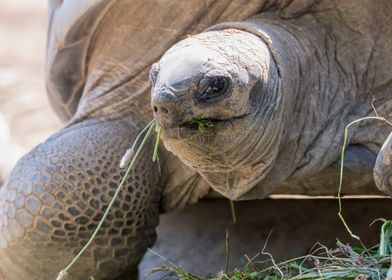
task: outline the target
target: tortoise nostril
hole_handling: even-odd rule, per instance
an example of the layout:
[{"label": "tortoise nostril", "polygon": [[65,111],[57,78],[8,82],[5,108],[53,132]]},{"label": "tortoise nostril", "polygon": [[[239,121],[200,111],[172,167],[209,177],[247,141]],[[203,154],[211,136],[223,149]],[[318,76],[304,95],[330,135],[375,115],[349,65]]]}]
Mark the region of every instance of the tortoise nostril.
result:
[{"label": "tortoise nostril", "polygon": [[155,114],[156,113],[159,111],[164,114],[169,114],[169,111],[166,107],[162,106],[153,106],[153,110]]}]

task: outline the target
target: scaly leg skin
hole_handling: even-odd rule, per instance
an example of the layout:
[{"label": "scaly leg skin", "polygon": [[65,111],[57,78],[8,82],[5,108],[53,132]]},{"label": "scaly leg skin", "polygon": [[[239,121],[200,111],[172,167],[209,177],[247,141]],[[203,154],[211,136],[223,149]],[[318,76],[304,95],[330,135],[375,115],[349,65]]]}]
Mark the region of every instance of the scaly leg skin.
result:
[{"label": "scaly leg skin", "polygon": [[[129,119],[112,121],[98,120],[90,120],[65,128],[34,149],[20,160],[13,172],[7,185],[0,190],[0,279],[13,280],[56,279],[57,273],[67,265],[86,243],[99,222],[125,171],[118,168],[119,161],[124,152],[131,144],[140,129],[135,127]],[[69,279],[86,280],[93,276],[97,279],[136,279],[137,265],[148,247],[152,245],[156,237],[155,228],[158,223],[159,205],[161,191],[158,185],[158,167],[151,161],[153,140],[144,147],[134,171],[130,175],[125,186],[97,237],[88,250],[71,270]]]},{"label": "scaly leg skin", "polygon": [[392,194],[392,132],[384,143],[377,157],[374,169],[374,176],[375,182],[378,188],[382,191],[386,193],[391,196]]}]

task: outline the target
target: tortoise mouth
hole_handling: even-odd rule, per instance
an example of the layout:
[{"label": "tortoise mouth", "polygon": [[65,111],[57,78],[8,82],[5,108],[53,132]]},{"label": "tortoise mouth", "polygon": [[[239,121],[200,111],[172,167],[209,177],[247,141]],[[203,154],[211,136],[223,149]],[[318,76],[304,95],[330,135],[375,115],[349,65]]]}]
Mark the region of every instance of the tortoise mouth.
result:
[{"label": "tortoise mouth", "polygon": [[223,119],[203,118],[199,117],[195,118],[192,118],[192,120],[181,123],[179,125],[172,127],[165,127],[163,130],[163,134],[164,138],[173,140],[188,139],[201,136],[208,137],[214,137],[223,132],[230,129],[234,129],[234,122],[244,119],[247,115],[236,117],[228,119]]}]

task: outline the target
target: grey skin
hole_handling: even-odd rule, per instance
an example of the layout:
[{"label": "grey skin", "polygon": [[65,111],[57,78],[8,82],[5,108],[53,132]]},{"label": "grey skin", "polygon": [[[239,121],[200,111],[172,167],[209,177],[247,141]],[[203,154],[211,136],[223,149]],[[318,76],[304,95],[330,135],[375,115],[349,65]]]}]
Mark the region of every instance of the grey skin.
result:
[{"label": "grey skin", "polygon": [[[331,179],[331,174],[318,172],[330,168],[336,168],[332,178],[338,178],[336,161],[341,151],[344,128],[348,123],[358,118],[372,115],[371,98],[384,101],[384,105],[379,113],[386,116],[391,104],[387,91],[379,86],[371,88],[371,83],[365,83],[363,88],[354,77],[358,74],[354,71],[362,66],[362,58],[346,56],[333,60],[337,49],[329,47],[341,43],[332,41],[333,34],[324,33],[325,27],[315,20],[311,25],[304,19],[293,20],[294,26],[270,13],[244,22],[225,23],[210,28],[205,32],[188,38],[172,47],[151,70],[153,86],[152,93],[152,103],[155,119],[163,128],[163,140],[166,148],[180,158],[185,164],[198,172],[219,193],[232,199],[259,199],[279,190],[285,182],[289,187],[300,188],[304,194],[309,183],[320,184],[320,189],[329,189],[330,194],[336,194],[336,181]],[[391,128],[387,122],[377,124],[368,122],[350,130],[349,143],[357,144],[348,148],[357,157],[365,156],[369,149],[377,152]],[[390,170],[390,149],[387,144],[382,150],[376,163],[375,176],[377,186],[384,191],[391,189],[386,181],[388,177],[386,169]],[[216,127],[201,132],[193,122],[193,118],[211,120]],[[353,52],[360,52],[364,46],[356,43],[344,45],[339,51],[348,54],[346,48]],[[366,160],[358,174],[374,162],[374,158]],[[360,189],[367,184],[366,179],[352,187]],[[369,65],[377,62],[370,57]],[[320,47],[313,42],[325,42]],[[334,28],[335,23],[328,23]],[[314,180],[315,173],[319,178]]]},{"label": "grey skin", "polygon": [[[167,149],[160,147],[162,174],[151,160],[152,140],[131,175],[103,228],[89,250],[70,272],[70,279],[124,279],[135,277],[136,267],[147,248],[153,244],[159,213],[178,209],[211,193],[213,189],[224,196],[235,199],[261,199],[272,193],[299,193],[313,195],[335,194],[338,163],[344,128],[347,123],[360,117],[373,115],[371,103],[375,97],[378,114],[387,117],[392,108],[390,95],[392,66],[389,62],[392,43],[392,4],[389,0],[333,1],[264,1],[260,0],[238,1],[153,1],[109,0],[83,1],[50,1],[46,80],[50,100],[57,113],[66,123],[64,128],[34,149],[19,161],[6,185],[0,189],[0,280],[54,279],[59,271],[67,265],[86,242],[97,224],[124,172],[117,164],[140,130],[155,116],[157,123],[164,128],[163,141]],[[366,122],[351,129],[347,159],[347,193],[356,194],[380,193],[374,186],[372,170],[378,151],[390,132],[390,127],[383,123]],[[382,190],[390,190],[390,145],[386,143],[376,163],[376,181]],[[189,123],[194,117],[211,118],[216,126],[214,131],[197,132]],[[153,84],[151,100],[148,76],[150,65],[159,60],[150,73]]]}]

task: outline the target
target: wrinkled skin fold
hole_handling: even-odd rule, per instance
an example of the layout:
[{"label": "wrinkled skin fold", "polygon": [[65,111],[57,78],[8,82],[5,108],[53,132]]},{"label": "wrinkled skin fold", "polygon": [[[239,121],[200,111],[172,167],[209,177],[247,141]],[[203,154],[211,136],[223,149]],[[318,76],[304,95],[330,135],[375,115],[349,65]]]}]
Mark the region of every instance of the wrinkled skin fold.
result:
[{"label": "wrinkled skin fold", "polygon": [[[181,208],[209,194],[212,188],[227,197],[235,199],[260,199],[274,193],[335,194],[337,166],[345,125],[354,119],[372,115],[371,101],[375,97],[378,114],[387,117],[392,108],[390,95],[392,66],[388,61],[392,52],[392,5],[388,0],[334,1],[261,1],[168,1],[94,0],[82,2],[70,1],[50,1],[50,16],[46,76],[49,99],[67,126],[19,160],[7,184],[0,189],[0,280],[54,279],[60,269],[70,262],[87,240],[98,222],[124,172],[118,166],[119,160],[139,132],[153,117],[167,130],[159,150],[162,172],[151,161],[152,139],[94,244],[71,272],[72,279],[126,279],[136,277],[137,265],[146,249],[153,244],[159,213]],[[350,129],[348,154],[348,193],[367,194],[375,191],[371,170],[379,150],[390,132],[386,124],[368,121]],[[389,191],[390,152],[388,139],[377,160],[375,172],[376,182],[383,191]],[[193,118],[209,118],[217,130],[194,134]],[[181,50],[185,55],[196,44],[204,48],[202,55],[176,56]],[[148,79],[150,66],[157,62],[151,72],[152,90]],[[175,72],[176,66],[183,67],[181,74]],[[190,59],[192,63],[175,65]]]}]

